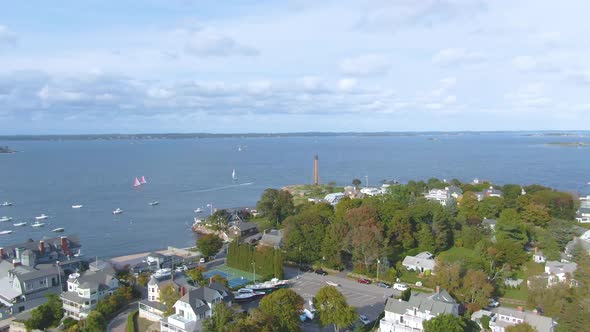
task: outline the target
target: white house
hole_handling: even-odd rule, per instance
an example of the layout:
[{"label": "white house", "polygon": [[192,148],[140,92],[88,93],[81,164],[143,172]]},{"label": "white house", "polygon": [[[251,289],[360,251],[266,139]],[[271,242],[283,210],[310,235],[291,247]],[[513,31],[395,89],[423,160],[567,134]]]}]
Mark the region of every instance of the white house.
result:
[{"label": "white house", "polygon": [[581,223],[590,223],[590,206],[581,206],[578,210],[576,216],[576,220]]},{"label": "white house", "polygon": [[374,196],[383,194],[383,192],[380,188],[370,187],[365,187],[360,189],[360,192],[368,196]]},{"label": "white house", "polygon": [[324,200],[328,202],[329,204],[334,205],[338,204],[345,196],[345,194],[343,193],[330,193],[332,194],[327,194],[324,198]]},{"label": "white house", "polygon": [[485,189],[480,192],[478,192],[474,193],[478,201],[481,201],[486,198],[491,197],[502,197],[503,192],[497,189],[496,188],[495,190],[493,186],[490,186],[489,189]]},{"label": "white house", "polygon": [[527,323],[539,332],[554,332],[556,325],[552,318],[544,316],[534,312],[526,312],[522,310],[518,310],[504,307],[498,307],[500,308],[494,309],[495,313],[492,317],[489,323],[489,326],[492,332],[504,332],[507,327],[513,326],[522,323]]},{"label": "white house", "polygon": [[440,203],[441,205],[445,206],[451,198],[457,199],[462,197],[462,191],[459,187],[455,186],[450,186],[443,189],[432,189],[427,193],[424,196],[426,199],[436,201]]},{"label": "white house", "polygon": [[81,275],[77,273],[71,274],[67,281],[67,291],[61,294],[61,299],[63,303],[64,315],[78,320],[86,318],[91,310],[95,308],[98,301],[114,292],[119,287],[119,283],[115,276],[105,271],[91,271],[89,270]]},{"label": "white house", "polygon": [[533,255],[533,261],[537,263],[544,263],[546,262],[546,258],[542,251],[541,251],[536,248],[535,247],[535,251]]},{"label": "white house", "polygon": [[573,273],[577,270],[577,263],[566,263],[555,261],[547,261],[545,267],[545,273],[544,275],[548,277],[548,285],[549,287],[555,284],[560,283],[564,283],[568,281],[572,282]]},{"label": "white house", "polygon": [[400,299],[389,298],[385,307],[385,315],[380,322],[380,332],[419,332],[424,331],[423,326],[423,322],[431,319],[441,314],[451,314],[455,316],[459,316],[459,304],[444,290],[439,290],[437,287],[437,292],[432,294],[418,293],[412,293],[409,300],[407,302]]},{"label": "white house", "polygon": [[406,269],[420,272],[431,271],[435,269],[435,264],[434,255],[429,252],[425,251],[415,256],[406,256],[403,261],[402,264]]},{"label": "white house", "polygon": [[222,302],[231,307],[233,296],[230,290],[219,283],[214,282],[208,286],[204,286],[190,291],[183,296],[174,304],[175,314],[164,318],[160,322],[160,332],[189,332],[202,330],[202,320],[211,316],[215,305]]}]

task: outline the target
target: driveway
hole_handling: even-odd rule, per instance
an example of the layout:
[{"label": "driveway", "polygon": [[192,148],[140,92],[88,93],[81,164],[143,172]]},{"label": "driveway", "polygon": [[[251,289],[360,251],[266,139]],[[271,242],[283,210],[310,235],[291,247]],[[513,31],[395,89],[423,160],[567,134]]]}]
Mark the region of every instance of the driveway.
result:
[{"label": "driveway", "polygon": [[128,309],[125,310],[119,314],[112,320],[111,320],[107,326],[107,331],[110,332],[126,332],[126,329],[127,319],[130,313],[136,310],[137,310],[138,306],[137,302],[130,303]]}]

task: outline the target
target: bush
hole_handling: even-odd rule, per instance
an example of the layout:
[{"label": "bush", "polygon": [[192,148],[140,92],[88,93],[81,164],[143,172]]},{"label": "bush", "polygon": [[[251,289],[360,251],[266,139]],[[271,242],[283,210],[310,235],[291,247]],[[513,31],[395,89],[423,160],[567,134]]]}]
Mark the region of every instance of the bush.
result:
[{"label": "bush", "polygon": [[133,332],[137,330],[135,322],[136,322],[139,310],[136,310],[129,314],[129,315],[127,319],[127,323],[126,330],[128,332]]}]

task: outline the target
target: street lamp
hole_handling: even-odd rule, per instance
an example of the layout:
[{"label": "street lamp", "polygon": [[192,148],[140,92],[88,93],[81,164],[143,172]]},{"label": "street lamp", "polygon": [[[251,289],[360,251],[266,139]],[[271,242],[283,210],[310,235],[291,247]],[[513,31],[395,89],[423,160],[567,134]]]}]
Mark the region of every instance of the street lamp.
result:
[{"label": "street lamp", "polygon": [[379,281],[379,271],[380,263],[381,263],[379,259],[377,259],[377,281]]},{"label": "street lamp", "polygon": [[300,260],[299,268],[299,272],[300,270],[299,274],[300,274],[302,266],[301,248],[301,244],[299,247],[299,262]]},{"label": "street lamp", "polygon": [[61,274],[59,265],[60,261],[58,261],[60,260],[56,261],[56,265],[58,272],[58,280],[60,288],[60,292],[64,290],[63,289],[61,281]]}]

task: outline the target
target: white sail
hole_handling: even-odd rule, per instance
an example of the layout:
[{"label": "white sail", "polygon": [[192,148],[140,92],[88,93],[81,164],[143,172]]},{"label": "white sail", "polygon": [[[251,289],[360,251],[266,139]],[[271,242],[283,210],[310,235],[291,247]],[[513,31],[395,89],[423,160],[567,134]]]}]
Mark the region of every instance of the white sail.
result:
[{"label": "white sail", "polygon": [[232,174],[232,179],[235,180],[237,179],[236,173],[235,169],[233,169]]}]

